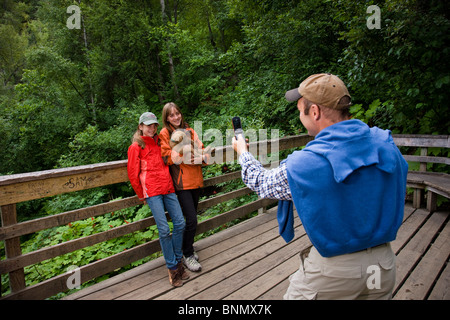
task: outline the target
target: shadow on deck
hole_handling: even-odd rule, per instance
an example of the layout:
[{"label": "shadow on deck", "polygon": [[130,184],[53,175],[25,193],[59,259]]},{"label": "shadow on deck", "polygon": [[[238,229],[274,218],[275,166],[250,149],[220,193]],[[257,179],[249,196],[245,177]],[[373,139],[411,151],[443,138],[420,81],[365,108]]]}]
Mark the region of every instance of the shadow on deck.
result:
[{"label": "shadow on deck", "polygon": [[[289,284],[288,277],[297,270],[299,263],[299,252],[311,244],[296,214],[295,225],[295,238],[287,245],[279,235],[275,207],[266,212],[233,227],[196,242],[195,247],[199,255],[203,270],[199,273],[190,273],[190,277],[181,288],[172,288],[168,281],[167,269],[162,257],[107,280],[79,291],[65,298],[67,300],[81,299],[100,300],[160,300],[183,299],[202,300],[281,300]],[[448,264],[450,252],[450,229],[448,212],[437,212],[431,213],[423,209],[415,209],[408,203],[405,207],[404,221],[392,246],[397,256],[397,278],[393,298],[399,300],[450,300],[449,284],[450,278],[450,268]]]}]

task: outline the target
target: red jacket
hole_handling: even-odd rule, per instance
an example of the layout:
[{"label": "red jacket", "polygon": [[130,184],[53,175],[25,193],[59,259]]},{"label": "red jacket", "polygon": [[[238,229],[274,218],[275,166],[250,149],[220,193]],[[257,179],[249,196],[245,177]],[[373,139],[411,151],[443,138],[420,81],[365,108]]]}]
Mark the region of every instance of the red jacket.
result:
[{"label": "red jacket", "polygon": [[156,134],[155,139],[149,137],[143,136],[142,137],[146,145],[143,150],[137,143],[133,143],[128,150],[128,160],[127,169],[129,179],[133,188],[140,200],[153,196],[169,194],[175,192],[171,176],[169,172],[169,168],[163,161],[161,155],[161,149],[158,143],[159,138]]}]

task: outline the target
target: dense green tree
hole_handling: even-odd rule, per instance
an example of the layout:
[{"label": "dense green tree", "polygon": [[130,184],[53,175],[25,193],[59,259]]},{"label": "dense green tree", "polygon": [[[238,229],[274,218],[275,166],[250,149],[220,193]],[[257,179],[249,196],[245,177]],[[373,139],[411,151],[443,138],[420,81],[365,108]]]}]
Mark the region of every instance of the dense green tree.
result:
[{"label": "dense green tree", "polygon": [[[449,53],[447,46],[449,35],[448,4],[442,1],[402,0],[369,1],[277,0],[240,1],[234,0],[158,0],[144,1],[100,0],[78,1],[63,0],[14,2],[9,0],[0,8],[0,108],[0,145],[5,152],[1,153],[0,170],[2,174],[38,170],[124,158],[126,146],[135,127],[134,116],[143,110],[150,110],[159,115],[164,103],[174,100],[182,107],[189,121],[202,120],[204,130],[212,127],[224,130],[230,127],[229,118],[240,114],[246,127],[281,129],[281,135],[296,134],[301,126],[295,107],[284,100],[283,93],[311,74],[319,72],[332,72],[341,76],[348,85],[353,96],[355,116],[375,125],[406,133],[448,133]],[[81,10],[80,29],[67,29],[67,6],[76,4]],[[377,4],[381,11],[381,29],[369,29],[367,7]]]},{"label": "dense green tree", "polygon": [[364,10],[373,2],[365,1],[364,5],[356,5],[349,1],[334,1],[339,13],[340,20],[346,23],[346,29],[341,31],[342,37],[348,45],[342,55],[342,63],[345,68],[346,76],[356,99],[367,107],[373,101],[379,100],[373,106],[371,122],[400,132],[429,134],[434,133],[449,134],[450,120],[448,110],[450,75],[450,50],[448,46],[450,30],[449,13],[449,3],[444,1],[385,1],[378,4],[381,10],[381,29],[367,29],[365,21],[369,15]]}]

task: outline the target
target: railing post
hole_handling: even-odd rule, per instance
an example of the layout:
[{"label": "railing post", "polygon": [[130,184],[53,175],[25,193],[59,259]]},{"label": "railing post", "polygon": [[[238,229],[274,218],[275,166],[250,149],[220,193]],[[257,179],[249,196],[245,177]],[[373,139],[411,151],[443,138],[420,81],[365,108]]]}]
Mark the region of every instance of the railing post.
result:
[{"label": "railing post", "polygon": [[[258,209],[258,215],[260,215],[267,212],[267,207],[264,206]],[[258,200],[262,199],[262,198],[258,196]]]},{"label": "railing post", "polygon": [[[420,166],[419,171],[425,172],[426,170],[427,172],[427,163],[425,162],[420,162]],[[427,156],[428,154],[428,148],[426,147],[422,147],[420,153],[421,156]]]},{"label": "railing post", "polygon": [[[17,223],[16,204],[10,204],[8,205],[1,206],[1,221],[3,227],[9,226]],[[9,273],[9,277],[11,292],[16,292],[26,287],[25,280],[24,269],[22,268],[17,270],[16,270]],[[21,255],[20,237],[13,238],[4,240],[5,242],[5,248],[6,258],[12,258]]]},{"label": "railing post", "polygon": [[[422,203],[423,195],[424,194],[422,189],[416,188],[415,190],[414,188],[413,201],[413,207],[416,208],[420,208]],[[427,163],[425,162],[420,162],[419,172],[426,172],[427,168]],[[420,156],[427,156],[428,151],[428,147],[422,147],[420,150]]]}]

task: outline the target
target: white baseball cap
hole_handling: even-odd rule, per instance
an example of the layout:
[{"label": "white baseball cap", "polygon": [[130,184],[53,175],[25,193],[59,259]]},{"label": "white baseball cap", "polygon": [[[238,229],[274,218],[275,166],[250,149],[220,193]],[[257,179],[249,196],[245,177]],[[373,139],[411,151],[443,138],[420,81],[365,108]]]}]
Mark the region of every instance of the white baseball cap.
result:
[{"label": "white baseball cap", "polygon": [[139,124],[143,124],[148,125],[155,124],[153,123],[159,124],[157,117],[151,112],[146,112],[142,114],[139,119]]}]

